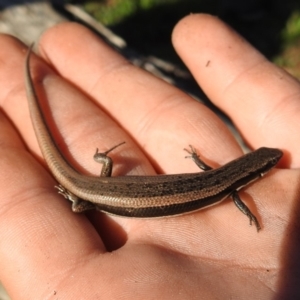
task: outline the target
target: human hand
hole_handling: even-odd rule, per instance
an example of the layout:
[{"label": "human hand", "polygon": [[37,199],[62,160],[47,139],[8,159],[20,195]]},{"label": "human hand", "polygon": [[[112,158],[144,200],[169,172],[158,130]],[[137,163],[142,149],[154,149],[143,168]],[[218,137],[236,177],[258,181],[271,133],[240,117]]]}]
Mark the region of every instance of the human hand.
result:
[{"label": "human hand", "polygon": [[[168,299],[253,298],[268,299],[277,296],[281,299],[297,293],[298,255],[298,220],[299,170],[300,158],[297,141],[299,129],[299,83],[281,70],[274,66],[219,20],[208,15],[191,15],[182,20],[174,30],[173,41],[176,49],[210,99],[230,116],[251,147],[269,146],[282,149],[286,154],[280,166],[287,168],[273,170],[261,180],[247,187],[239,195],[258,217],[262,226],[260,234],[248,226],[248,219],[240,213],[230,200],[226,200],[217,206],[186,215],[172,218],[143,220],[112,217],[96,212],[78,215],[71,212],[70,204],[57,194],[54,188],[55,183],[47,171],[41,167],[42,158],[31,126],[25,93],[23,67],[26,50],[20,43],[7,36],[1,36],[1,98],[2,112],[0,138],[2,146],[1,177],[0,257],[2,264],[0,278],[13,299],[100,299]],[[114,163],[113,175],[153,175],[157,172],[170,174],[199,171],[192,162],[184,159],[183,148],[192,143],[205,161],[217,167],[241,155],[242,151],[224,124],[207,108],[172,86],[129,64],[84,27],[68,22],[52,28],[44,34],[39,44],[40,54],[59,74],[54,73],[42,60],[32,59],[31,68],[41,100],[48,101],[55,124],[51,128],[62,150],[70,161],[82,172],[98,175],[100,167],[92,159],[95,148],[105,150],[125,140],[125,145],[111,153]]]}]

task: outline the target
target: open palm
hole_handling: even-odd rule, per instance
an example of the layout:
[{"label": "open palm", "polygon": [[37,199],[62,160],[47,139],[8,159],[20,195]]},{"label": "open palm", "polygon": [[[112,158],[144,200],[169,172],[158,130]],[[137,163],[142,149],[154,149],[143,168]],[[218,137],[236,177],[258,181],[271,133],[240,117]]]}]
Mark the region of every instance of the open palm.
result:
[{"label": "open palm", "polygon": [[[174,31],[172,44],[210,99],[230,116],[252,149],[264,146],[283,149],[285,155],[280,164],[281,169],[274,169],[262,179],[244,189],[239,195],[259,219],[263,229],[259,233],[248,225],[248,219],[238,211],[231,200],[226,200],[219,205],[187,215],[169,218],[143,220],[113,217],[97,212],[75,214],[71,212],[70,203],[56,193],[53,180],[43,162],[30,121],[25,92],[23,70],[26,48],[10,36],[1,36],[0,61],[0,95],[2,110],[0,137],[1,144],[0,177],[1,204],[0,215],[0,278],[13,299],[93,299],[272,299],[276,296],[282,299],[298,296],[299,272],[299,209],[300,155],[298,143],[300,128],[300,86],[298,82],[269,62],[246,42],[218,19],[207,15],[190,15],[179,22]],[[51,129],[61,149],[70,162],[81,172],[97,176],[100,167],[92,159],[95,149],[106,150],[123,141],[125,145],[111,153],[114,163],[113,176],[133,174],[138,175],[170,174],[199,171],[191,161],[184,159],[184,148],[191,144],[198,150],[204,160],[216,167],[240,156],[242,151],[225,125],[207,108],[172,86],[131,65],[85,28],[77,24],[65,23],[52,28],[44,34],[39,44],[40,55],[44,60],[33,57],[31,67],[35,83],[46,112],[52,115]]]}]

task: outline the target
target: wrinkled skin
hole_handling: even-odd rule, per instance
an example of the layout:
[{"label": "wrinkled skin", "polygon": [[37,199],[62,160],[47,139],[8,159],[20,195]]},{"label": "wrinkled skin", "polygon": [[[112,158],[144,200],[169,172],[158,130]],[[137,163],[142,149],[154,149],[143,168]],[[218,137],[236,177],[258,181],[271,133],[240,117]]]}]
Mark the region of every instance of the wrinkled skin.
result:
[{"label": "wrinkled skin", "polygon": [[[251,148],[255,149],[264,146],[283,149],[285,155],[277,168],[239,193],[241,197],[258,218],[263,228],[258,234],[254,226],[249,227],[248,220],[229,199],[216,206],[187,215],[172,218],[145,220],[111,217],[98,212],[75,214],[71,212],[70,203],[59,195],[54,188],[55,182],[44,163],[31,125],[25,93],[23,70],[26,47],[12,37],[0,35],[0,97],[1,101],[0,220],[0,279],[13,299],[296,299],[299,295],[299,177],[300,83],[269,62],[231,29],[215,17],[204,15],[190,15],[179,22],[174,30],[172,38],[175,49],[213,103],[229,115]],[[172,173],[197,172],[197,167],[189,160],[184,159],[184,148],[191,144],[197,149],[205,161],[215,167],[223,164],[242,155],[242,151],[229,131],[219,118],[206,107],[172,86],[131,65],[87,29],[77,24],[64,23],[45,31],[38,44],[40,58],[32,56],[31,69],[41,101],[48,103],[47,116],[52,118],[50,127],[65,156],[83,173],[98,175],[101,167],[92,160],[95,149],[106,150],[123,141],[127,143],[110,153],[114,163],[113,175]]]}]

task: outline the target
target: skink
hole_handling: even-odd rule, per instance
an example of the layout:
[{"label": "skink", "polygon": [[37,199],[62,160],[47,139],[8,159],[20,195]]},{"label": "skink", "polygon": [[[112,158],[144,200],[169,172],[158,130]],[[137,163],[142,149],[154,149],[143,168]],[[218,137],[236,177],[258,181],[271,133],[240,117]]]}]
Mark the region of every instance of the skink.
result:
[{"label": "skink", "polygon": [[277,164],[283,154],[281,150],[272,148],[262,148],[247,154],[216,169],[212,169],[201,160],[193,147],[188,151],[196,164],[206,172],[169,175],[145,176],[129,176],[111,177],[112,161],[107,154],[118,146],[103,153],[96,152],[94,159],[103,164],[100,178],[96,177],[80,174],[66,160],[53,139],[41,109],[30,72],[29,63],[32,48],[28,49],[25,61],[25,81],[31,119],[40,148],[52,174],[59,183],[58,191],[66,198],[72,202],[72,211],[79,212],[94,208],[106,213],[121,216],[143,218],[162,217],[185,214],[216,204],[230,196],[236,205],[250,220],[250,224],[254,222],[258,231],[260,226],[256,218],[241,200],[237,191],[262,176]]}]

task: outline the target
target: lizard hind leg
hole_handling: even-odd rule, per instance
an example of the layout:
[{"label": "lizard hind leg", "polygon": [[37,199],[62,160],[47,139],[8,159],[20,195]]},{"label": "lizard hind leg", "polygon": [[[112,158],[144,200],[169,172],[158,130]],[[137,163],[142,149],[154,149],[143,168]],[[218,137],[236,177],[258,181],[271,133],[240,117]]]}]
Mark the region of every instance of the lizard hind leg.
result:
[{"label": "lizard hind leg", "polygon": [[80,213],[87,210],[95,209],[95,205],[93,203],[83,200],[78,197],[62,186],[60,185],[54,187],[58,189],[58,193],[62,195],[68,200],[72,202],[72,211],[76,213]]}]

